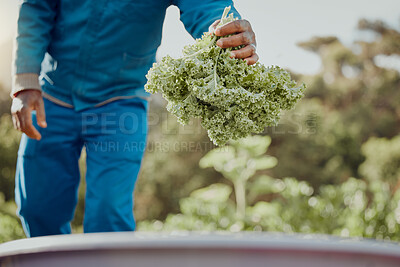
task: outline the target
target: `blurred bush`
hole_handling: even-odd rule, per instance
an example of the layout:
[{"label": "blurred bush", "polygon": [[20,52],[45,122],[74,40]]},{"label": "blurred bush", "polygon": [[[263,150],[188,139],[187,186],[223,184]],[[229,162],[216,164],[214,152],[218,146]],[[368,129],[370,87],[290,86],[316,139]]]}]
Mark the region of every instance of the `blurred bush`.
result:
[{"label": "blurred bush", "polygon": [[[275,158],[265,155],[270,142],[270,137],[253,136],[242,140],[222,149],[215,149],[211,151],[201,159],[200,165],[204,167],[212,167],[219,171],[229,181],[229,185],[218,183],[193,191],[189,197],[181,199],[180,204],[181,213],[168,215],[165,221],[144,221],[139,224],[139,230],[162,230],[166,231],[177,230],[227,230],[235,232],[244,230],[257,231],[269,231],[334,234],[346,237],[355,236],[391,240],[400,240],[400,190],[392,191],[389,183],[381,179],[369,181],[351,178],[342,183],[333,185],[323,185],[315,190],[309,183],[292,178],[275,179],[267,175],[255,175],[257,171],[269,169],[277,163]],[[235,198],[230,198],[233,190]]]},{"label": "blurred bush", "polygon": [[12,240],[23,238],[25,237],[23,230],[19,221],[15,214],[16,206],[12,201],[5,202],[4,195],[0,192],[0,243]]},{"label": "blurred bush", "polygon": [[363,145],[361,150],[363,154],[366,158],[366,160],[360,167],[360,173],[365,177],[372,181],[377,180],[384,179],[394,186],[393,190],[397,190],[400,185],[400,136],[397,136],[390,140],[386,138],[371,138]]}]

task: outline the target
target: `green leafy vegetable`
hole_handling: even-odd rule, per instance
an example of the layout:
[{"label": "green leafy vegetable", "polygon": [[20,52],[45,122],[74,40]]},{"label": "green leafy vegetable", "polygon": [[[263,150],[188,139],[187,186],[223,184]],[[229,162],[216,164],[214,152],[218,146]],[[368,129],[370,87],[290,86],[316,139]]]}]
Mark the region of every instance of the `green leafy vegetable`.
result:
[{"label": "green leafy vegetable", "polygon": [[[146,76],[148,81],[144,88],[151,93],[161,92],[163,97],[168,101],[167,109],[176,116],[182,124],[187,124],[192,117],[202,118],[202,125],[208,132],[209,138],[217,145],[223,145],[228,141],[245,137],[252,133],[260,133],[268,126],[276,125],[279,120],[282,109],[291,109],[303,95],[305,84],[296,88],[296,83],[292,81],[289,73],[277,66],[267,67],[259,63],[250,66],[242,59],[229,58],[231,49],[222,49],[215,44],[219,38],[213,34],[206,33],[192,45],[186,46],[183,50],[183,57],[174,59],[169,56],[164,57],[161,62],[155,63]],[[234,20],[233,14],[227,15],[231,7],[225,9],[220,25],[224,25]]]}]

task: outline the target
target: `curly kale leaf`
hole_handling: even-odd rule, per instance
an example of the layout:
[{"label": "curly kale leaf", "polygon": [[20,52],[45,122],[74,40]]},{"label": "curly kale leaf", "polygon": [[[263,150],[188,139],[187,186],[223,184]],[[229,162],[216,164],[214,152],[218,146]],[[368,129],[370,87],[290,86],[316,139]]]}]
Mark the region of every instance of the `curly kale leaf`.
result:
[{"label": "curly kale leaf", "polygon": [[[192,118],[201,118],[203,127],[207,130],[210,138],[216,145],[223,145],[228,141],[245,137],[252,133],[261,133],[265,127],[276,125],[280,118],[281,111],[291,109],[304,96],[305,85],[296,86],[296,82],[292,80],[288,72],[277,66],[266,67],[259,62],[250,66],[243,60],[230,58],[230,49],[222,49],[215,44],[219,37],[212,34],[206,33],[193,44],[186,46],[183,50],[183,57],[176,59],[166,56],[159,63],[155,63],[146,76],[148,81],[145,87],[146,91],[153,93],[161,92],[163,97],[168,101],[167,109],[176,116],[181,123],[186,124]],[[230,8],[226,8],[220,23],[222,25],[234,21],[233,14],[227,15]]]}]

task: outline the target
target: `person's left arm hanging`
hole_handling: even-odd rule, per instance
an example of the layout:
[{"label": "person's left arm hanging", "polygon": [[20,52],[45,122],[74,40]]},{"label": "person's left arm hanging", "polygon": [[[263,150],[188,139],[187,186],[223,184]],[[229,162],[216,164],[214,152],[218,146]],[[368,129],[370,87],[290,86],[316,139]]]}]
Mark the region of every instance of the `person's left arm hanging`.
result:
[{"label": "person's left arm hanging", "polygon": [[33,125],[31,117],[31,111],[36,109],[37,115],[37,122],[40,127],[47,127],[42,95],[41,94],[41,87],[39,83],[39,76],[43,59],[51,40],[51,32],[54,27],[57,11],[59,4],[59,0],[22,0],[19,6],[19,12],[17,34],[14,45],[12,77],[13,78],[12,89],[10,94],[13,99],[11,110],[14,126],[17,129],[25,133],[31,138],[40,139],[41,135]]}]

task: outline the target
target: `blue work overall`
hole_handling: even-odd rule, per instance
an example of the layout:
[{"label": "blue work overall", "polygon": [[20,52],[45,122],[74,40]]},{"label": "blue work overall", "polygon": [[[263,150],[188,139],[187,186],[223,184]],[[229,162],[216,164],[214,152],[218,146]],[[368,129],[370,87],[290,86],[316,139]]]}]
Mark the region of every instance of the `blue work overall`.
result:
[{"label": "blue work overall", "polygon": [[199,38],[215,20],[219,19],[225,7],[231,6],[235,17],[240,17],[230,0],[23,0],[19,8],[18,32],[15,44],[13,97],[25,89],[41,90],[44,97],[47,128],[37,127],[35,113],[32,120],[43,137],[39,142],[22,135],[18,158],[16,177],[16,199],[19,215],[28,237],[69,233],[76,203],[79,180],[78,159],[83,146],[87,151],[86,198],[84,225],[84,232],[121,231],[135,230],[135,223],[132,212],[133,204],[132,195],[142,159],[147,130],[146,115],[148,93],[144,91],[145,75],[154,62],[157,49],[161,42],[163,21],[168,7],[174,5],[180,9],[180,18],[188,32],[195,38]]}]

